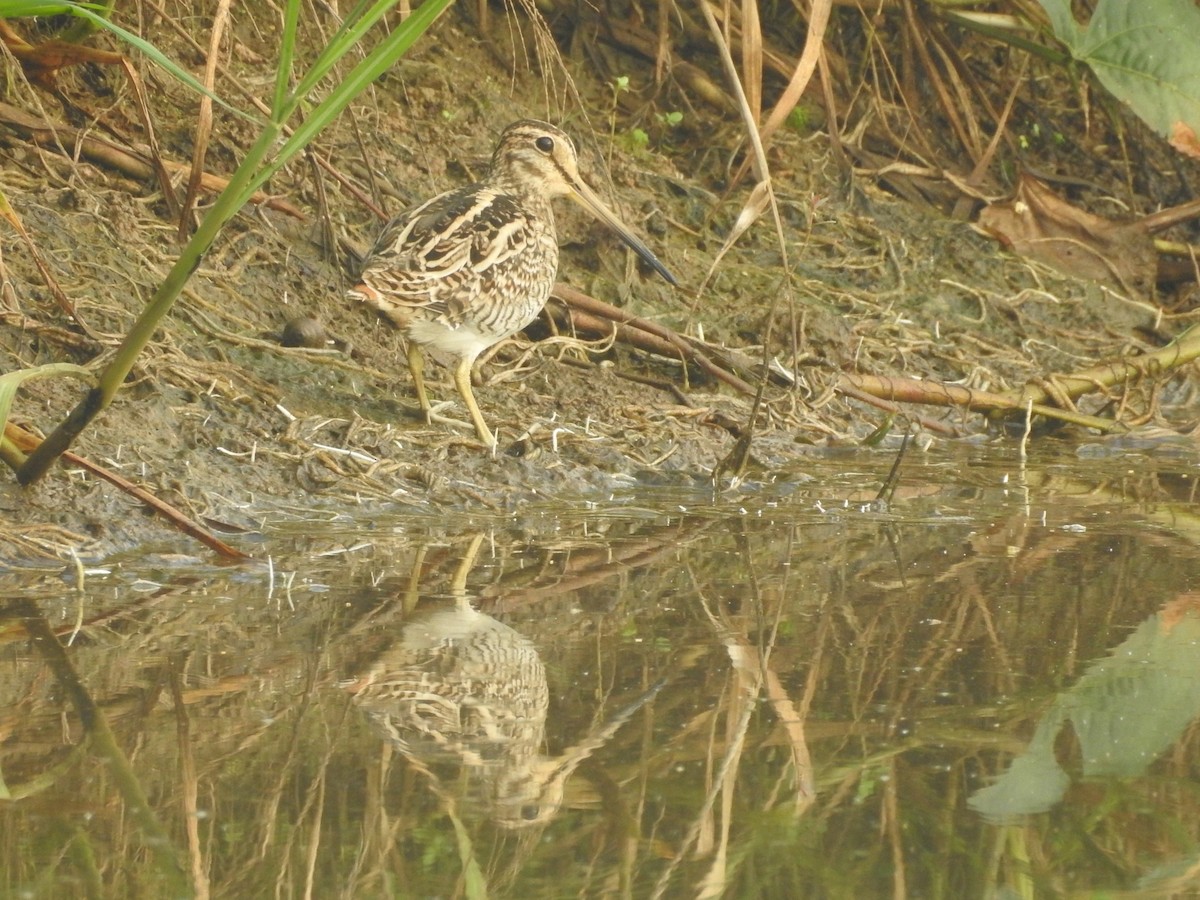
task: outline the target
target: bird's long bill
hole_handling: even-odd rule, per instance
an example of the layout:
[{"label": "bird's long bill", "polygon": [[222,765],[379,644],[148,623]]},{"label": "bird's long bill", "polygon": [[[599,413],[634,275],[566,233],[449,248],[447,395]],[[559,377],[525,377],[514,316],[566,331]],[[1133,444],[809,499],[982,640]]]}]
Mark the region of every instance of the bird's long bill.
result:
[{"label": "bird's long bill", "polygon": [[574,191],[574,197],[591,213],[610,228],[651,267],[671,285],[677,285],[678,281],[673,275],[646,245],[629,230],[618,218],[581,179],[571,179],[571,186]]}]

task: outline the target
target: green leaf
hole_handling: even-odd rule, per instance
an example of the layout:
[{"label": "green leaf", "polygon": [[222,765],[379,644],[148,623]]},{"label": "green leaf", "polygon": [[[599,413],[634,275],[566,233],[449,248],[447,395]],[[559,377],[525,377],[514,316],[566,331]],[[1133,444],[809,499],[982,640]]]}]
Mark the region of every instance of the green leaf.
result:
[{"label": "green leaf", "polygon": [[283,115],[288,96],[288,88],[292,75],[292,67],[296,49],[298,23],[301,10],[299,0],[288,0],[285,7],[283,30],[276,70],[276,84],[274,97],[271,107],[272,115],[276,117]]},{"label": "green leaf", "polygon": [[94,384],[95,376],[91,370],[77,365],[65,363],[55,363],[15,371],[0,376],[0,434],[2,434],[17,390],[24,381],[33,378],[63,376],[63,375],[76,377]]},{"label": "green leaf", "polygon": [[1066,46],[1074,58],[1090,67],[1104,87],[1119,99],[1130,105],[1136,114],[1159,133],[1170,138],[1181,124],[1200,134],[1200,11],[1191,0],[1099,0],[1088,24],[1082,25],[1072,17],[1069,0],[1039,0],[1050,20],[1055,36]]},{"label": "green leaf", "polygon": [[468,900],[485,900],[488,896],[488,889],[486,877],[482,871],[475,853],[473,842],[468,831],[452,807],[447,811],[453,825],[458,842],[460,856],[464,871],[464,892]]},{"label": "green leaf", "polygon": [[1075,20],[1071,11],[1070,3],[1063,0],[1040,0],[1042,6],[1050,20],[1052,30],[1056,38],[1069,48],[1074,48],[1078,42],[1083,29]]},{"label": "green leaf", "polygon": [[0,18],[13,18],[41,16],[45,17],[66,14],[75,14],[76,9],[87,8],[94,10],[103,10],[104,6],[98,3],[73,3],[62,0],[18,0],[0,0]]}]

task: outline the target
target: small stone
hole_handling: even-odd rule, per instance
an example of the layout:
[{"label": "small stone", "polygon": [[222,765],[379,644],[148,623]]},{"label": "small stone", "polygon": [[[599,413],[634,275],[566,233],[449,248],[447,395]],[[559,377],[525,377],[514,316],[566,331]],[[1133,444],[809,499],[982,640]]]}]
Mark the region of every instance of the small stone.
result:
[{"label": "small stone", "polygon": [[312,317],[300,317],[287,322],[282,331],[279,338],[280,344],[285,347],[321,348],[327,345],[328,337],[322,323]]}]

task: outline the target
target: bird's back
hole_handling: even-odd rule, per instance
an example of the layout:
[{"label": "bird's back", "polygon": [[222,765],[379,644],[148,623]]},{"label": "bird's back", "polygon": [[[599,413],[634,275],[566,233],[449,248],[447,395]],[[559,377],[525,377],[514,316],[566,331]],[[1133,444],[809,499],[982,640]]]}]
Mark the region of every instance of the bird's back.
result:
[{"label": "bird's back", "polygon": [[363,265],[361,297],[420,342],[434,345],[455,343],[453,334],[438,341],[438,328],[453,329],[464,327],[477,333],[485,346],[516,332],[534,318],[546,301],[556,276],[558,252],[550,203],[532,203],[479,183],[448,192],[402,212],[385,227]]}]

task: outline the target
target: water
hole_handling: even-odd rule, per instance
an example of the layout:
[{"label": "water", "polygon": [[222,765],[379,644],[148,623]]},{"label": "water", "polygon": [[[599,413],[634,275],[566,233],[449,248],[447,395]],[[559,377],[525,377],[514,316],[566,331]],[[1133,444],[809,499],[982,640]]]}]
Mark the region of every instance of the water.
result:
[{"label": "water", "polygon": [[55,569],[8,574],[0,646],[0,896],[427,897],[913,897],[1176,896],[1200,892],[1200,728],[1200,570],[1191,460],[1136,456],[1032,461],[978,449],[946,457],[912,455],[890,505],[872,502],[892,460],[887,454],[824,458],[786,483],[751,485],[719,499],[667,489],[532,503],[509,515],[399,518],[378,509],[278,513],[249,548],[262,563],[217,567],[184,542],[110,561],[78,576]]}]

